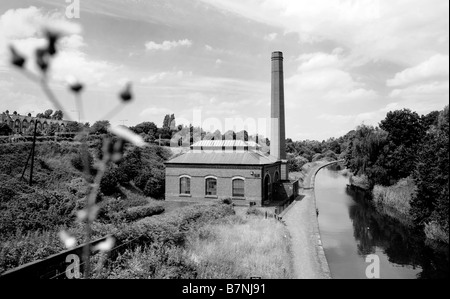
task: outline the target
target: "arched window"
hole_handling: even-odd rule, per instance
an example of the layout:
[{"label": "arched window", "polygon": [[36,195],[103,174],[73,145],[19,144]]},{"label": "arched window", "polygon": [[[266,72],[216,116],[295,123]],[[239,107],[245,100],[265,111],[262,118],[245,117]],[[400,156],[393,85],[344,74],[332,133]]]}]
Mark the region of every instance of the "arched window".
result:
[{"label": "arched window", "polygon": [[180,194],[185,195],[189,195],[191,194],[190,189],[190,177],[185,176],[180,178]]},{"label": "arched window", "polygon": [[232,181],[232,196],[235,197],[245,197],[245,182],[243,179],[237,178]]},{"label": "arched window", "polygon": [[278,183],[279,179],[279,174],[277,170],[275,173],[274,179],[274,183]]},{"label": "arched window", "polygon": [[210,178],[206,178],[205,183],[205,195],[208,196],[217,196],[217,179],[213,177],[208,177]]}]

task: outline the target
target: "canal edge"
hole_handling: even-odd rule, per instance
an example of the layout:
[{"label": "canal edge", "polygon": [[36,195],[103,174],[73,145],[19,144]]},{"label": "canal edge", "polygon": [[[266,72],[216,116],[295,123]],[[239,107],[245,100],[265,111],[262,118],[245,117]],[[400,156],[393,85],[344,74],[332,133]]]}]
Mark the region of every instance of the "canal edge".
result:
[{"label": "canal edge", "polygon": [[322,169],[330,165],[342,162],[343,160],[336,161],[330,162],[320,166],[314,170],[311,177],[310,182],[311,195],[314,202],[314,210],[312,211],[314,219],[314,234],[316,239],[316,243],[317,255],[318,256],[322,272],[325,276],[326,279],[331,279],[332,277],[328,262],[323,246],[320,233],[320,229],[318,219],[317,209],[317,205],[315,193],[315,179],[318,172]]}]

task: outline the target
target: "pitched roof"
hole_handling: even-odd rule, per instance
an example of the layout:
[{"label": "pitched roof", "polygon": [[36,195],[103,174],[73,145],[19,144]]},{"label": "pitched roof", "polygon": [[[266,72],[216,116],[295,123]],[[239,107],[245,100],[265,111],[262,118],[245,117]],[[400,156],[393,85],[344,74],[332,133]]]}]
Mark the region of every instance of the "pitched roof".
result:
[{"label": "pitched roof", "polygon": [[221,148],[226,147],[247,148],[245,147],[250,148],[257,149],[261,147],[260,145],[252,141],[234,140],[202,140],[195,143],[190,147],[193,148]]},{"label": "pitched roof", "polygon": [[177,157],[166,162],[166,164],[200,164],[223,165],[263,165],[272,164],[278,161],[275,157],[263,153],[259,151],[229,151],[231,152],[223,151],[200,151],[192,150],[182,155]]}]

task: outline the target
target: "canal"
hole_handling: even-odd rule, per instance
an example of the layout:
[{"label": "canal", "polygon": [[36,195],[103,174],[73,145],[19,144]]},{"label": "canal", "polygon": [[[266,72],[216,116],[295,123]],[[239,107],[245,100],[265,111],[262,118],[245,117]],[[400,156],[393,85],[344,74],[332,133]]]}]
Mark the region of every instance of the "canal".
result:
[{"label": "canal", "polygon": [[337,171],[326,168],[317,173],[315,184],[315,191],[317,206],[319,213],[318,219],[322,241],[332,277],[339,279],[367,279],[366,270],[369,265],[369,273],[373,273],[373,259],[366,261],[366,257],[375,255],[379,261],[379,273],[381,279],[449,278],[449,250],[447,246],[426,243],[423,233],[405,226],[394,219],[380,213],[372,206],[369,195],[364,192],[347,189],[348,178]]}]

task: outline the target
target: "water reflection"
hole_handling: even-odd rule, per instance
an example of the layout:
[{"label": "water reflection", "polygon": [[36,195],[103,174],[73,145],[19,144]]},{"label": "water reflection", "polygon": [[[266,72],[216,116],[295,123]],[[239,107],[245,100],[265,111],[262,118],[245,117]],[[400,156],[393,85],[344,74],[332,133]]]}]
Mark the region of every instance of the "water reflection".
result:
[{"label": "water reflection", "polygon": [[449,274],[448,264],[449,266],[448,246],[440,246],[433,248],[429,247],[425,242],[425,237],[423,231],[411,228],[388,216],[379,213],[372,204],[370,196],[367,192],[358,191],[347,188],[346,192],[357,204],[349,207],[349,215],[353,222],[354,232],[354,236],[358,243],[357,247],[359,255],[366,255],[375,253],[377,247],[381,248],[388,258],[389,262],[404,266],[419,267],[422,271],[418,274],[418,278],[447,278]]},{"label": "water reflection", "polygon": [[[425,237],[422,231],[411,228],[392,218],[378,212],[371,202],[370,193],[345,188],[347,180],[337,172],[325,169],[316,178],[316,195],[320,211],[319,223],[327,256],[329,261],[333,276],[340,276],[338,272],[345,271],[349,272],[353,266],[355,273],[345,273],[344,277],[352,277],[365,278],[361,270],[365,266],[360,258],[370,254],[381,254],[386,261],[381,267],[388,273],[386,278],[394,277],[449,278],[449,252],[448,246],[431,246],[425,242]],[[352,242],[357,254],[344,256],[335,253],[345,246],[347,251]],[[401,268],[417,269],[413,272],[406,274],[402,272]],[[355,264],[359,263],[358,267],[351,265],[353,259]],[[347,233],[341,228],[347,227]],[[327,248],[327,244],[333,245]]]}]

